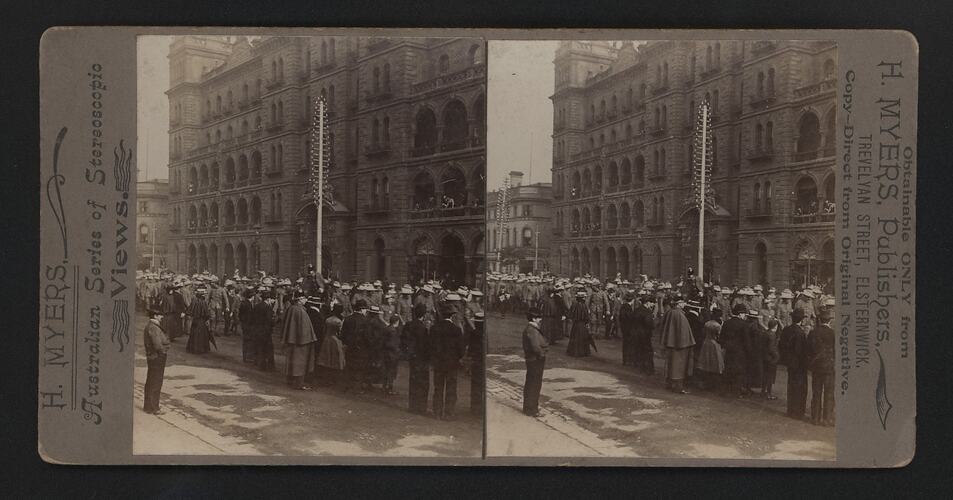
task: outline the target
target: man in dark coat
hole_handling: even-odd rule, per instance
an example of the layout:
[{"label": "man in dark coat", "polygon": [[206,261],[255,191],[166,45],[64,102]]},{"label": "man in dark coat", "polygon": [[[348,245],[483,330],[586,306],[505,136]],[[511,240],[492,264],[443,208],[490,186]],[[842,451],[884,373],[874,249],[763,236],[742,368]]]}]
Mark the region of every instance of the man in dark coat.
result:
[{"label": "man in dark coat", "polygon": [[542,332],[547,339],[549,344],[556,344],[563,336],[563,317],[562,298],[556,294],[558,293],[554,288],[542,302],[541,313],[543,315],[542,326]]},{"label": "man in dark coat", "polygon": [[747,357],[748,364],[746,382],[746,387],[749,392],[753,392],[752,389],[761,388],[764,382],[764,361],[765,357],[767,332],[761,324],[760,319],[760,312],[756,309],[750,309],[746,319],[750,324]]},{"label": "man in dark coat", "polygon": [[143,332],[143,338],[148,367],[144,390],[144,403],[143,410],[147,413],[154,414],[159,413],[160,408],[159,403],[169,345],[169,340],[161,326],[162,314],[157,310],[151,308],[148,312],[149,320]]},{"label": "man in dark coat", "polygon": [[719,343],[725,350],[725,387],[726,393],[740,397],[744,397],[748,395],[746,379],[748,366],[748,353],[750,349],[751,324],[745,320],[748,310],[747,306],[741,302],[732,306],[731,317],[723,325],[720,334]]},{"label": "man in dark coat", "polygon": [[570,332],[570,338],[567,347],[567,355],[574,357],[586,357],[591,354],[590,347],[595,348],[594,340],[590,331],[590,312],[585,302],[586,296],[585,292],[579,291],[576,295],[577,300],[571,307],[568,318],[573,323]]},{"label": "man in dark coat", "polygon": [[251,319],[255,349],[255,361],[258,368],[263,371],[274,371],[275,367],[274,348],[271,333],[273,324],[273,308],[263,300],[261,293],[267,290],[265,287],[259,287],[253,299],[253,304],[251,314]]},{"label": "man in dark coat", "polygon": [[288,352],[286,359],[286,381],[292,388],[302,390],[311,390],[304,383],[304,378],[308,373],[313,355],[314,347],[317,339],[308,311],[304,308],[307,297],[297,291],[291,304],[286,310],[282,325],[282,342],[287,346]]},{"label": "man in dark coat", "polygon": [[345,392],[359,385],[359,392],[363,393],[368,386],[367,373],[370,361],[369,327],[367,315],[368,307],[366,301],[359,299],[354,304],[354,312],[343,321],[341,332],[341,340],[345,348],[345,362],[346,382],[344,388]]},{"label": "man in dark coat", "polygon": [[527,369],[523,393],[523,413],[529,416],[539,416],[538,406],[548,345],[540,330],[542,320],[540,311],[532,307],[527,314],[528,323],[523,332],[523,346]]},{"label": "man in dark coat", "polygon": [[818,315],[818,325],[811,332],[808,339],[810,350],[810,358],[809,367],[812,377],[811,418],[814,425],[834,426],[834,369],[835,345],[836,337],[831,325],[833,318],[832,312],[828,310],[822,310]]},{"label": "man in dark coat", "polygon": [[[317,358],[321,350],[323,342],[326,323],[326,317],[330,315],[330,309],[325,305],[323,305],[320,298],[316,296],[309,296],[305,303],[305,309],[312,326],[316,340],[313,344],[312,349],[312,357],[308,363],[309,367],[316,367]],[[317,370],[315,369],[315,376],[317,376]]]},{"label": "man in dark coat", "polygon": [[413,414],[427,414],[430,385],[430,341],[428,331],[423,319],[427,313],[427,308],[425,304],[419,303],[413,306],[413,320],[406,324],[403,330],[404,344],[406,348],[406,354],[409,361],[409,381],[408,385],[409,409]]},{"label": "man in dark coat", "polygon": [[204,354],[210,351],[210,343],[214,343],[214,339],[209,325],[210,317],[210,311],[206,299],[206,292],[204,288],[199,288],[196,293],[187,309],[187,314],[191,319],[189,337],[186,348],[187,352],[194,354]]},{"label": "man in dark coat", "polygon": [[162,328],[168,337],[170,343],[183,334],[183,320],[186,309],[186,305],[183,297],[178,290],[181,285],[176,283],[169,285],[166,294],[162,296],[159,312],[161,313],[162,321]]},{"label": "man in dark coat", "polygon": [[431,329],[431,357],[433,369],[433,413],[436,418],[447,420],[455,419],[455,407],[457,396],[457,371],[465,350],[463,334],[453,321],[457,311],[452,304],[442,303],[440,313],[442,319],[434,323]]},{"label": "man in dark coat", "polygon": [[255,340],[254,327],[252,323],[252,314],[253,304],[251,300],[254,296],[254,290],[246,290],[238,308],[238,318],[241,329],[243,361],[249,363],[255,363]]},{"label": "man in dark coat", "polygon": [[633,363],[635,367],[644,373],[650,375],[654,375],[654,349],[652,343],[652,337],[655,327],[655,317],[653,309],[655,304],[655,298],[651,295],[645,295],[633,312],[633,335],[634,344],[633,348],[634,354]]},{"label": "man in dark coat", "polygon": [[481,415],[483,411],[485,384],[485,369],[484,365],[485,343],[485,315],[482,311],[474,314],[473,328],[469,329],[467,341],[466,354],[470,361],[470,409],[472,414]]},{"label": "man in dark coat", "polygon": [[803,309],[797,308],[791,314],[791,324],[783,329],[780,336],[779,345],[780,363],[786,366],[787,374],[787,415],[793,418],[802,419],[806,410],[809,351],[808,338],[804,328],[806,321]]},{"label": "man in dark coat", "polygon": [[634,302],[636,297],[630,292],[626,292],[623,303],[620,308],[619,313],[619,325],[622,342],[622,363],[624,366],[635,365],[636,351],[635,326],[636,318]]}]

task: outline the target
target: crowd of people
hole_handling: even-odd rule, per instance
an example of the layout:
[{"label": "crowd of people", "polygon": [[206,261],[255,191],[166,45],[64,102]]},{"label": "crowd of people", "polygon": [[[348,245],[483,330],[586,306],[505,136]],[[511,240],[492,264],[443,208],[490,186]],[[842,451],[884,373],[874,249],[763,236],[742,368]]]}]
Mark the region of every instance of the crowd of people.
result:
[{"label": "crowd of people", "polygon": [[470,411],[482,414],[484,383],[483,366],[485,349],[483,292],[434,280],[400,286],[380,281],[357,283],[326,280],[309,268],[307,274],[294,280],[269,276],[262,272],[252,278],[237,275],[223,279],[206,272],[189,276],[166,271],[137,273],[137,300],[139,308],[148,312],[149,320],[143,335],[149,367],[145,390],[145,411],[156,413],[167,350],[180,337],[187,336],[186,353],[201,355],[218,346],[215,338],[237,336],[241,339],[243,360],[263,371],[276,371],[275,340],[285,351],[284,372],[288,386],[307,391],[316,385],[337,387],[340,391],[363,393],[378,388],[386,395],[395,397],[399,363],[409,364],[408,405],[411,412],[447,420],[455,419],[458,373],[470,371]]},{"label": "crowd of people", "polygon": [[572,279],[554,276],[491,273],[487,278],[489,310],[503,314],[525,314],[529,322],[525,328],[523,341],[527,367],[526,385],[524,389],[524,414],[537,415],[538,400],[547,350],[566,339],[566,353],[573,357],[586,357],[597,347],[596,338],[620,339],[622,363],[650,376],[655,374],[655,353],[658,348],[664,354],[666,387],[675,393],[687,393],[690,386],[732,397],[774,399],[778,365],[787,368],[787,415],[804,420],[810,387],[810,422],[831,427],[835,421],[833,388],[835,335],[831,327],[835,300],[818,285],[807,285],[796,291],[762,286],[724,286],[717,283],[704,283],[690,270],[673,284],[641,276],[635,283],[620,277],[603,282],[588,275]]}]

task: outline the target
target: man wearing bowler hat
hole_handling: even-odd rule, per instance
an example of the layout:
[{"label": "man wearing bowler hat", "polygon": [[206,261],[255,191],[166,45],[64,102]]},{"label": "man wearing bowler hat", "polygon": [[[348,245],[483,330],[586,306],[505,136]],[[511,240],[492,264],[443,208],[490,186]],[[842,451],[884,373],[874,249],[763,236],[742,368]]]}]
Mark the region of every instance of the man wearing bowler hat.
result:
[{"label": "man wearing bowler hat", "polygon": [[526,378],[523,394],[523,413],[529,416],[539,416],[538,406],[548,345],[541,331],[542,314],[538,308],[533,307],[526,314],[528,322],[523,332],[523,346],[527,369]]}]

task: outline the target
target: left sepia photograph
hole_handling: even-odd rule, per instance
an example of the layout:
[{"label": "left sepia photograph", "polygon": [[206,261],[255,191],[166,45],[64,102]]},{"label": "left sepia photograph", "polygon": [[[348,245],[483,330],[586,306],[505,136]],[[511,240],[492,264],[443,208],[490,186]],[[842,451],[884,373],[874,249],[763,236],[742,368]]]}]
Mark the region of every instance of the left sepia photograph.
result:
[{"label": "left sepia photograph", "polygon": [[139,36],[138,45],[137,247],[133,453],[137,455],[239,455],[359,457],[481,457],[484,451],[484,313],[486,181],[486,49],[482,39],[339,36],[192,36]]}]

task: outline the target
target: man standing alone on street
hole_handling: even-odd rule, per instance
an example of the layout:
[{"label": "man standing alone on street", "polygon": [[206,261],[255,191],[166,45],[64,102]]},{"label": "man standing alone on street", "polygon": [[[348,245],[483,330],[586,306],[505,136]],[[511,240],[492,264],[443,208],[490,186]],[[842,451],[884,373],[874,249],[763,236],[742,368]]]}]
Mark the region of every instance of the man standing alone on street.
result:
[{"label": "man standing alone on street", "polygon": [[439,312],[442,319],[434,323],[431,329],[433,376],[433,413],[436,418],[446,420],[453,420],[455,416],[455,407],[457,396],[457,372],[465,349],[463,333],[457,326],[455,322],[456,308],[451,304],[442,302]]},{"label": "man standing alone on street", "polygon": [[523,332],[523,346],[527,369],[526,378],[523,394],[523,413],[529,416],[539,416],[538,406],[548,345],[540,330],[542,319],[539,309],[531,308],[527,314],[528,323]]},{"label": "man standing alone on street", "polygon": [[143,408],[146,413],[155,414],[159,413],[159,402],[163,381],[165,365],[170,344],[169,340],[160,325],[162,314],[153,309],[148,312],[149,320],[144,329],[144,346],[146,353],[148,368],[144,389],[144,404]]}]

